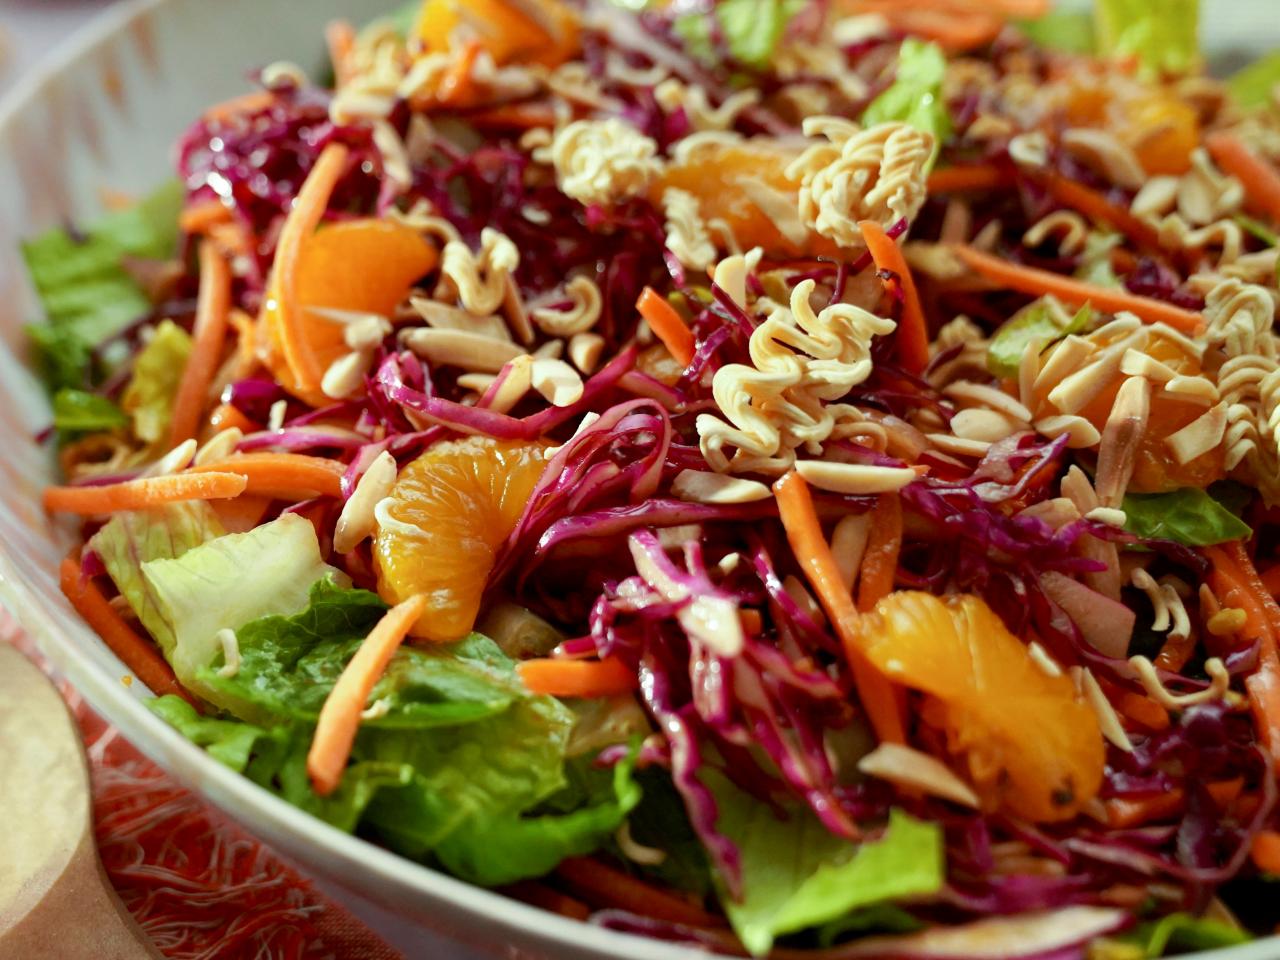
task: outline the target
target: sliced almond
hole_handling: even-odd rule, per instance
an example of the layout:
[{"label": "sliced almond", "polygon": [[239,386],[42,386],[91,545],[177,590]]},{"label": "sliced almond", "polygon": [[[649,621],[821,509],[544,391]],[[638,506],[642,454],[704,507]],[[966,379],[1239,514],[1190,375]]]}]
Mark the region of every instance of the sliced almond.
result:
[{"label": "sliced almond", "polygon": [[711,504],[738,504],[768,499],[773,495],[767,486],[759,482],[723,474],[687,469],[680,472],[673,481],[672,491],[675,496],[684,501]]},{"label": "sliced almond", "polygon": [[1147,181],[1147,175],[1133,151],[1110,132],[1092,128],[1073,128],[1064,132],[1061,139],[1062,146],[1072,155],[1109,179],[1112,183],[1126,189],[1137,190]]},{"label": "sliced almond", "polygon": [[194,465],[198,466],[223,459],[231,455],[236,449],[243,437],[243,433],[239,427],[230,427],[217,432],[199,448],[193,459]]},{"label": "sliced almond", "polygon": [[871,517],[869,513],[847,515],[838,521],[832,533],[831,550],[841,577],[842,584],[846,590],[851,590],[856,580],[870,535]]},{"label": "sliced almond", "polygon": [[1064,378],[1080,368],[1098,350],[1094,344],[1077,335],[1070,335],[1053,347],[1033,383],[1033,393],[1042,394]]},{"label": "sliced almond", "polygon": [[1097,507],[1086,514],[1085,519],[1109,525],[1118,528],[1123,528],[1128,519],[1124,510],[1111,507]]},{"label": "sliced almond", "polygon": [[802,460],[796,462],[795,469],[807,482],[823,490],[850,495],[863,495],[890,492],[900,489],[916,479],[917,475],[913,469],[860,464],[848,464],[814,460]]},{"label": "sliced almond", "polygon": [[1165,392],[1175,394],[1180,398],[1210,404],[1216,403],[1219,398],[1219,391],[1212,381],[1206,377],[1199,375],[1189,376],[1181,375],[1173,378],[1164,385]]},{"label": "sliced almond", "polygon": [[930,433],[926,435],[935,448],[944,452],[958,456],[975,457],[983,457],[990,448],[990,442],[965,439],[948,434],[940,433]]},{"label": "sliced almond", "polygon": [[581,399],[584,389],[581,377],[571,366],[561,360],[544,357],[536,357],[533,361],[531,371],[531,386],[553,405],[559,407],[569,406]]},{"label": "sliced almond", "polygon": [[1099,447],[1095,489],[1101,506],[1118,506],[1124,495],[1134,468],[1138,446],[1146,431],[1150,412],[1150,383],[1141,377],[1130,377],[1121,385],[1107,420]]},{"label": "sliced almond", "polygon": [[1100,730],[1105,738],[1115,746],[1125,752],[1133,752],[1133,746],[1116,712],[1089,668],[1071,667],[1072,678],[1085,700],[1093,710],[1098,721]]},{"label": "sliced almond", "polygon": [[395,458],[384,450],[373,461],[361,476],[352,494],[343,506],[335,527],[333,546],[335,551],[342,554],[348,553],[373,532],[376,522],[376,506],[390,494],[397,476],[397,464]]},{"label": "sliced almond", "polygon": [[951,430],[956,436],[968,440],[975,440],[993,443],[1003,439],[1019,431],[1022,425],[993,410],[970,408],[958,412],[952,417]]},{"label": "sliced almond", "polygon": [[513,276],[508,273],[503,302],[503,307],[511,327],[519,341],[527,347],[533,343],[535,335],[531,321]]},{"label": "sliced almond", "polygon": [[575,367],[584,374],[590,374],[595,370],[599,363],[605,344],[603,337],[593,333],[577,333],[570,338],[568,349],[569,356]]},{"label": "sliced almond", "polygon": [[417,355],[438,366],[455,366],[469,372],[497,372],[508,362],[524,352],[520,347],[510,341],[459,330],[424,328],[417,328],[401,332],[402,343]]},{"label": "sliced almond", "polygon": [[430,326],[437,329],[459,330],[507,341],[511,339],[508,327],[501,317],[495,315],[485,316],[476,316],[461,308],[424,297],[410,297],[410,303],[416,313]]},{"label": "sliced almond", "polygon": [[563,356],[565,343],[562,339],[552,339],[543,344],[534,351],[532,355],[536,358],[559,359]]},{"label": "sliced almond", "polygon": [[493,381],[500,381],[498,388],[490,398],[486,408],[501,413],[507,413],[524,397],[531,387],[535,360],[527,354],[523,354],[507,363]]},{"label": "sliced almond", "polygon": [[1177,371],[1162,362],[1139,350],[1129,349],[1123,355],[1120,366],[1120,372],[1127,376],[1142,376],[1155,383],[1166,383],[1178,376]]},{"label": "sliced almond", "polygon": [[1082,449],[1094,446],[1101,438],[1101,434],[1091,422],[1082,417],[1073,415],[1056,415],[1039,419],[1035,424],[1036,430],[1044,436],[1054,439],[1064,434],[1069,436],[1068,447],[1072,449]]},{"label": "sliced almond", "polygon": [[353,351],[338,357],[326,370],[321,379],[321,390],[328,397],[338,400],[347,399],[360,393],[364,385],[365,376],[372,362],[373,356],[372,351]]},{"label": "sliced almond", "polygon": [[345,325],[343,332],[344,343],[352,351],[371,350],[379,346],[392,331],[392,324],[384,317],[372,313]]},{"label": "sliced almond", "polygon": [[1149,179],[1138,191],[1130,205],[1130,213],[1140,218],[1162,216],[1172,210],[1177,201],[1180,179],[1174,176],[1157,176]]},{"label": "sliced almond", "polygon": [[965,380],[961,380],[947,386],[943,391],[946,396],[962,401],[966,401],[998,411],[1016,421],[1029,422],[1031,418],[1031,412],[1015,398],[994,387]]},{"label": "sliced almond", "polygon": [[1198,418],[1165,439],[1165,443],[1173,454],[1177,463],[1185,464],[1218,446],[1221,442],[1227,426],[1227,403],[1220,402]]},{"label": "sliced almond", "polygon": [[901,744],[884,742],[858,761],[858,770],[866,775],[918,790],[975,809],[980,806],[979,797],[969,785],[943,763],[930,755]]},{"label": "sliced almond", "polygon": [[482,394],[497,380],[497,376],[492,374],[474,373],[470,373],[457,376],[457,384],[464,389]]}]

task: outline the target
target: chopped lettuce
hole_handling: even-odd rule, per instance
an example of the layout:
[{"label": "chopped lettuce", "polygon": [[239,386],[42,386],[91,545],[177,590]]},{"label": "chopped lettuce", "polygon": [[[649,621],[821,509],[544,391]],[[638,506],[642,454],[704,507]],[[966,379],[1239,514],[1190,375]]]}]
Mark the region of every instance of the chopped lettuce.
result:
[{"label": "chopped lettuce", "polygon": [[1231,76],[1227,81],[1228,90],[1239,106],[1248,109],[1263,107],[1270,103],[1272,91],[1280,81],[1280,52],[1274,52],[1259,59]]},{"label": "chopped lettuce", "polygon": [[1092,319],[1092,310],[1087,304],[1071,317],[1060,302],[1049,295],[1033,302],[1020,310],[997,330],[988,347],[987,366],[993,375],[1003,377],[1016,375],[1024,353],[1034,343],[1038,343],[1042,349],[1070,334],[1079,333],[1087,329]]},{"label": "chopped lettuce", "polygon": [[1199,0],[1095,0],[1095,21],[1098,44],[1101,54],[1117,58],[1136,57],[1143,75],[1150,77],[1184,74],[1197,67],[1200,61],[1198,33],[1199,21]]},{"label": "chopped lettuce", "polygon": [[1206,546],[1251,537],[1251,528],[1206,491],[1198,488],[1181,488],[1172,492],[1155,494],[1127,494],[1121,505],[1126,515],[1125,529],[1139,537],[1171,540],[1190,546]]},{"label": "chopped lettuce", "polygon": [[854,934],[863,935],[874,933],[911,933],[924,929],[926,925],[910,913],[892,903],[880,903],[871,906],[858,908],[845,916],[821,926],[815,932],[819,945],[828,949]]},{"label": "chopped lettuce", "polygon": [[1143,956],[1150,958],[1159,958],[1171,953],[1181,953],[1221,948],[1249,942],[1252,938],[1245,932],[1220,921],[1192,916],[1186,913],[1176,913],[1164,917],[1157,921],[1142,924],[1130,931],[1115,938],[1121,942],[1134,944],[1144,951]]},{"label": "chopped lettuce", "polygon": [[81,234],[58,227],[24,243],[23,252],[32,281],[45,310],[47,323],[28,328],[48,385],[54,391],[62,387],[84,388],[92,379],[92,348],[151,310],[151,301],[122,267],[123,257],[161,258],[173,256],[178,236],[178,218],[183,198],[183,186],[174,179],[132,207],[105,216]]},{"label": "chopped lettuce", "polygon": [[[342,588],[326,577],[312,584],[307,608],[291,616],[267,616],[246,623],[236,631],[241,664],[232,676],[219,675],[224,662],[220,652],[195,672],[202,687],[243,718],[261,722],[314,721],[341,672],[388,606],[373,592]],[[449,647],[401,647],[371,694],[371,701],[383,704],[385,712],[365,725],[401,729],[420,729],[469,723],[504,712],[519,694],[507,669],[493,664],[494,647],[486,638],[476,635]]]},{"label": "chopped lettuce", "polygon": [[674,29],[692,56],[711,65],[719,59],[712,27],[717,27],[730,56],[742,65],[756,69],[763,69],[767,67],[790,19],[802,5],[794,0],[720,0],[713,9],[714,25],[706,13],[688,13],[675,18]]},{"label": "chopped lettuce", "polygon": [[63,436],[89,432],[109,431],[128,425],[129,419],[117,405],[105,397],[82,390],[64,387],[56,391],[53,400],[53,426]]},{"label": "chopped lettuce", "polygon": [[1077,278],[1094,285],[1113,288],[1120,288],[1124,285],[1115,272],[1111,262],[1111,251],[1122,243],[1121,235],[1112,233],[1091,233],[1086,237],[1085,248],[1075,273]]},{"label": "chopped lettuce", "polygon": [[1084,55],[1092,54],[1095,49],[1095,36],[1093,19],[1089,13],[1081,11],[1055,10],[1037,18],[1017,21],[1018,29],[1032,42],[1043,48]]},{"label": "chopped lettuce", "polygon": [[121,397],[121,405],[131,419],[133,432],[137,439],[149,445],[159,443],[167,436],[172,406],[192,347],[192,339],[188,333],[170,320],[164,320],[155,329],[149,341],[136,357],[131,377]]},{"label": "chopped lettuce", "polygon": [[893,809],[886,831],[877,841],[856,844],[836,838],[809,810],[791,807],[781,820],[769,806],[743,793],[722,777],[709,772],[702,775],[716,797],[719,812],[718,829],[738,844],[742,859],[743,898],[735,900],[720,883],[721,901],[736,933],[753,956],[767,954],[777,936],[828,923],[858,908],[902,897],[937,892],[944,878],[941,829],[935,824],[920,821]]},{"label": "chopped lettuce", "polygon": [[171,648],[174,641],[172,629],[161,613],[157,598],[143,575],[143,564],[149,561],[174,559],[205,542],[224,535],[225,531],[215,511],[204,501],[190,501],[159,506],[151,509],[116,513],[88,542],[88,547],[100,557],[109,575],[141,623],[164,649]]},{"label": "chopped lettuce", "polygon": [[901,121],[931,135],[934,141],[934,149],[927,166],[932,167],[942,145],[951,135],[952,123],[942,96],[942,85],[946,70],[946,58],[940,46],[909,37],[901,45],[896,75],[893,83],[870,103],[862,117],[862,122],[866,127],[890,121]]},{"label": "chopped lettuce", "polygon": [[247,532],[222,536],[201,544],[175,558],[146,560],[141,565],[143,578],[164,626],[156,638],[180,681],[188,688],[218,704],[218,693],[200,680],[199,669],[211,663],[222,650],[216,636],[221,628],[237,629],[263,616],[294,614],[308,607],[311,585],[328,576],[347,586],[347,576],[322,561],[314,526],[297,514],[287,514]]}]

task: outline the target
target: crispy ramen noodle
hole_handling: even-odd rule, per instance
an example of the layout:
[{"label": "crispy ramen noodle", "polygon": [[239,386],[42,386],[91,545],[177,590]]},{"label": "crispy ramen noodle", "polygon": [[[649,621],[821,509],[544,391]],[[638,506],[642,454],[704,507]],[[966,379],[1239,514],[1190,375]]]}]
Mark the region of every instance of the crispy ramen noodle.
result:
[{"label": "crispy ramen noodle", "polygon": [[557,130],[550,144],[533,152],[535,160],[553,165],[558,186],[567,195],[585,204],[595,203],[607,206],[643,194],[661,171],[662,163],[657,157],[657,143],[617,117],[604,120],[577,120]]},{"label": "crispy ramen noodle", "polygon": [[666,246],[685,267],[698,271],[704,271],[715,263],[717,252],[706,223],[701,216],[697,199],[691,193],[671,186],[663,192],[662,203],[665,218]]},{"label": "crispy ramen noodle", "polygon": [[507,279],[519,265],[519,253],[513,242],[498,230],[486,227],[481,232],[481,248],[478,256],[462,241],[450,241],[445,245],[441,260],[442,289],[437,289],[437,299],[453,299],[441,293],[453,293],[467,311],[478,316],[492,315],[502,304],[507,294]]},{"label": "crispy ramen noodle", "polygon": [[[851,429],[866,417],[854,406],[832,402],[845,395],[871,373],[871,339],[894,331],[895,323],[851,304],[834,304],[815,314],[810,303],[815,281],[805,279],[793,289],[789,309],[776,307],[751,335],[749,349],[752,365],[728,364],[715,372],[712,395],[729,422],[705,413],[696,422],[704,457],[716,471],[756,471],[775,474],[785,471],[795,460],[795,449],[802,446],[815,455],[837,428]],[[731,459],[725,452],[726,447],[737,448]]]}]

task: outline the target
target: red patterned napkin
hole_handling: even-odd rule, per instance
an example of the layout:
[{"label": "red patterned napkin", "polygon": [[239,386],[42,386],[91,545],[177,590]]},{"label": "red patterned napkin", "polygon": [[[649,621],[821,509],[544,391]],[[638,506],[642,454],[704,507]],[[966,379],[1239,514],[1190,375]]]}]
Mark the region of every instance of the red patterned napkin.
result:
[{"label": "red patterned napkin", "polygon": [[[90,764],[96,833],[103,864],[121,899],[158,948],[169,960],[346,960],[403,960],[400,954],[258,842],[182,786],[133,748],[64,681],[58,685],[80,726]],[[44,667],[33,645],[5,611],[0,608],[0,642],[10,642]]]}]

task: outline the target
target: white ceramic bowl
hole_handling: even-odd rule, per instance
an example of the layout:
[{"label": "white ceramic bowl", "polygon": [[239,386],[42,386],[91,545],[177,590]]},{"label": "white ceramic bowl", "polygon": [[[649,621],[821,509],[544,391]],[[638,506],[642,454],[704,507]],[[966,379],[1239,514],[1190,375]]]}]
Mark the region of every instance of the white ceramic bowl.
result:
[{"label": "white ceramic bowl", "polygon": [[[69,607],[57,586],[57,566],[72,542],[70,529],[50,521],[40,508],[40,490],[53,476],[52,456],[32,439],[48,422],[48,407],[38,382],[25,367],[24,325],[41,316],[18,252],[19,240],[67,219],[83,219],[99,213],[102,188],[140,193],[170,174],[170,148],[177,135],[206,105],[244,90],[246,71],[284,57],[308,66],[322,61],[321,26],[330,16],[369,19],[394,5],[390,0],[135,0],[112,9],[76,36],[0,105],[0,450],[0,598],[33,635],[47,656],[122,733],[155,761],[310,873],[382,906],[398,917],[480,949],[514,958],[688,960],[706,954],[576,923],[467,884],[389,853],[310,818],[217,763],[146,710],[141,701],[150,694],[138,684],[124,685],[125,667]],[[1217,49],[1271,49],[1280,38],[1272,0],[1204,2],[1209,43]],[[1216,954],[1214,960],[1264,960],[1280,956],[1280,938]]]}]

